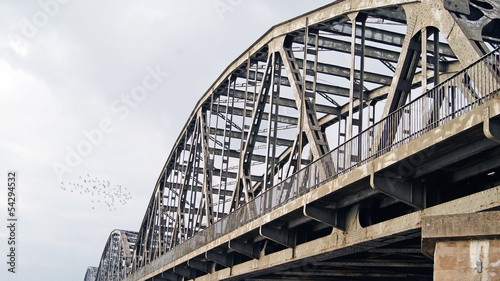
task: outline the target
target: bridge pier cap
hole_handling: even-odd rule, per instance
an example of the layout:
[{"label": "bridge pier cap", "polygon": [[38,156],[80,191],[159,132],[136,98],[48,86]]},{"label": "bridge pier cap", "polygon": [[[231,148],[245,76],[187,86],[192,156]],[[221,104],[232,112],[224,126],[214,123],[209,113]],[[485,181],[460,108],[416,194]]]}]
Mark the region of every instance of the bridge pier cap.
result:
[{"label": "bridge pier cap", "polygon": [[478,213],[453,215],[449,215],[426,217],[422,218],[422,252],[429,257],[434,259],[434,281],[451,280],[474,280],[489,281],[500,280],[500,211],[492,211]]}]

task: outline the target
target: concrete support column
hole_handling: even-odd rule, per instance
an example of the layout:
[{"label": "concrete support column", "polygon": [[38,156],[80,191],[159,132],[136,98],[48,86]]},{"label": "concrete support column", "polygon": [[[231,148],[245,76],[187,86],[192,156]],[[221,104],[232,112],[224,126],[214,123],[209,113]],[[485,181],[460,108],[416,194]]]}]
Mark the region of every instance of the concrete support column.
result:
[{"label": "concrete support column", "polygon": [[473,281],[489,281],[500,280],[500,211],[493,211],[492,212],[439,216],[425,217],[422,220],[422,252],[426,255],[434,259],[434,281],[468,280]]}]

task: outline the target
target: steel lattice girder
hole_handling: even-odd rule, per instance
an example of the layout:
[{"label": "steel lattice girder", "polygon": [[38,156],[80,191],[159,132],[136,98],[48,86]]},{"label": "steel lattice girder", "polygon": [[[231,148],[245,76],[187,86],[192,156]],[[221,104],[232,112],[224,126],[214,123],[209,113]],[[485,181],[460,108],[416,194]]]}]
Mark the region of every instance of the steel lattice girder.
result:
[{"label": "steel lattice girder", "polygon": [[121,230],[115,230],[110,233],[104,249],[94,281],[120,280],[126,277],[131,271],[132,259],[132,255],[135,248],[138,233],[136,232]]},{"label": "steel lattice girder", "polygon": [[[139,232],[137,246],[134,252],[132,270],[136,271],[169,250],[220,219],[260,193],[324,154],[347,139],[410,101],[412,92],[420,94],[429,86],[456,71],[456,64],[464,66],[478,59],[499,42],[490,32],[479,38],[469,36],[477,27],[456,12],[450,13],[439,0],[395,0],[361,1],[340,1],[273,27],[225,70],[198,102],[177,140],[158,180]],[[480,21],[480,26],[491,28],[491,15],[498,15],[498,8],[484,12],[488,16]],[[329,173],[328,169],[337,169],[344,164],[326,162],[318,173]],[[384,100],[385,108],[377,107],[377,103]],[[456,22],[460,23],[461,29],[452,28]]]}]

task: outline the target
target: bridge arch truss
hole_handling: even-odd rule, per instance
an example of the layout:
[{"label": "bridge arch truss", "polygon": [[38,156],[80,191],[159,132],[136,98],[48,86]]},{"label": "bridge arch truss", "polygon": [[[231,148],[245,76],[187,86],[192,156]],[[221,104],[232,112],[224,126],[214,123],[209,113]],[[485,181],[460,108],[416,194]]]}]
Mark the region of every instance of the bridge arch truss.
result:
[{"label": "bridge arch truss", "polygon": [[[197,103],[179,136],[157,181],[137,237],[130,263],[123,262],[128,280],[172,280],[191,279],[289,248],[329,233],[334,229],[345,231],[354,207],[361,213],[375,205],[394,205],[393,199],[405,207],[403,213],[409,213],[427,208],[438,203],[423,198],[422,189],[406,184],[411,176],[396,177],[410,195],[379,187],[383,177],[372,172],[365,180],[370,189],[354,187],[348,192],[336,192],[337,198],[327,204],[305,204],[291,222],[268,222],[252,230],[254,234],[243,234],[212,249],[198,252],[183,263],[164,270],[158,264],[168,252],[177,251],[176,257],[188,255],[204,238],[209,243],[244,224],[284,205],[316,186],[358,168],[371,169],[367,163],[437,127],[471,109],[471,104],[486,102],[489,95],[498,91],[498,51],[494,51],[500,43],[500,3],[489,0],[454,1],[426,0],[409,0],[351,1],[345,0],[336,2],[273,27],[231,64],[224,71]],[[295,233],[306,229],[292,227],[307,224],[309,220],[320,222],[309,237]],[[361,225],[383,220],[375,215],[359,220]],[[475,63],[474,74],[464,74],[463,69]],[[232,252],[240,253],[237,257],[228,258]],[[210,228],[212,236],[203,235]],[[416,263],[429,264],[418,259]],[[153,264],[157,271],[149,270]]]}]

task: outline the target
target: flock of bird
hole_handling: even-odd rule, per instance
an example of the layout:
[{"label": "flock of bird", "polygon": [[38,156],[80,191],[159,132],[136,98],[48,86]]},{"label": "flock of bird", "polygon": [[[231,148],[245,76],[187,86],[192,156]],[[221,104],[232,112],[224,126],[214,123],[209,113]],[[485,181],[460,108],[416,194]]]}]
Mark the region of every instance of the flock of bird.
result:
[{"label": "flock of bird", "polygon": [[99,179],[88,174],[85,176],[80,176],[76,182],[61,182],[61,189],[67,192],[89,196],[91,197],[92,208],[94,211],[97,205],[103,205],[109,209],[109,211],[115,211],[118,204],[125,205],[132,198],[131,194],[125,186],[119,185],[113,185],[107,180]]}]

